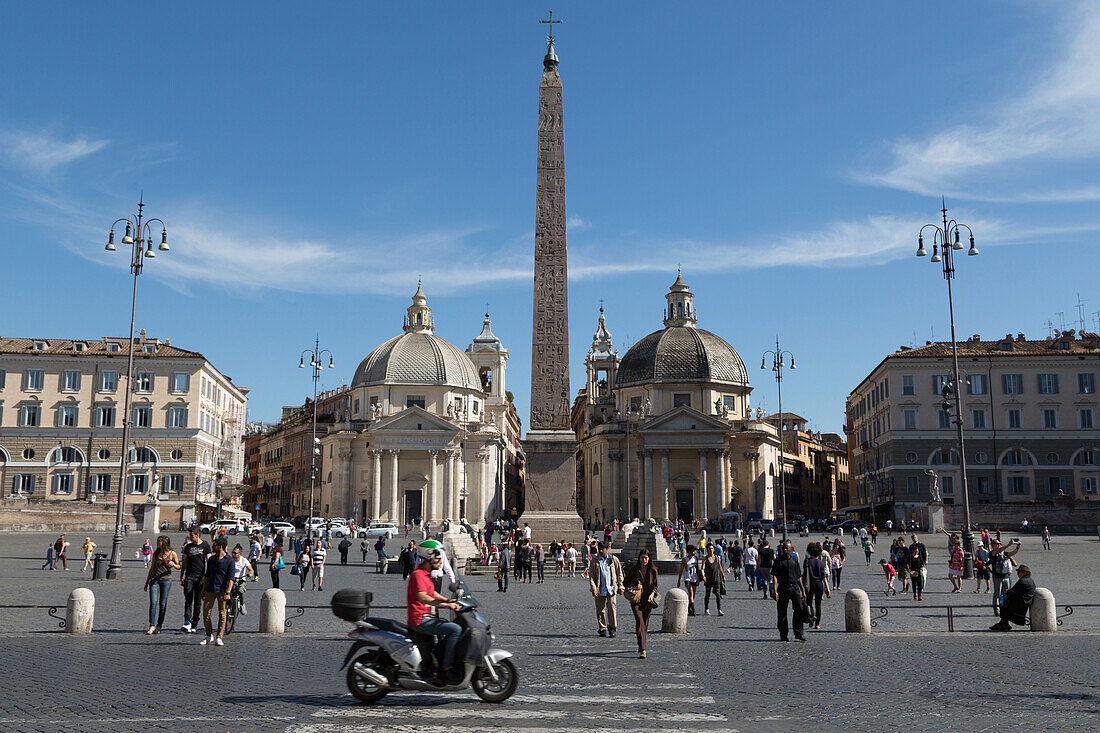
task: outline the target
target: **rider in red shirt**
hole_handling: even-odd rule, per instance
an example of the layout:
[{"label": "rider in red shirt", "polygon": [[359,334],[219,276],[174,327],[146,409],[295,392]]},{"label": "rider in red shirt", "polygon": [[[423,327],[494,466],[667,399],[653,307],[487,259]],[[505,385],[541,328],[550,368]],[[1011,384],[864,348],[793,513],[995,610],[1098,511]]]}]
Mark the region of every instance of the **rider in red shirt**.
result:
[{"label": "rider in red shirt", "polygon": [[454,681],[458,674],[454,667],[455,650],[462,628],[456,624],[430,615],[430,607],[456,609],[460,607],[452,600],[436,592],[431,577],[431,571],[439,569],[443,563],[440,551],[430,548],[420,547],[417,552],[418,566],[410,576],[407,589],[407,619],[409,627],[414,627],[422,633],[445,637],[445,647],[442,674],[437,676],[434,682],[440,684],[450,681]]}]

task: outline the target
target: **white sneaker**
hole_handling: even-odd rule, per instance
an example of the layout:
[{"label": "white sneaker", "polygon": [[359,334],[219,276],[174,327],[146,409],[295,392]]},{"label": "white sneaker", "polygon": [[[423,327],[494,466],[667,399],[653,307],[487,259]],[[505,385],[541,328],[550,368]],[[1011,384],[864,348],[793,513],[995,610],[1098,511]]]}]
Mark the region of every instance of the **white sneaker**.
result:
[{"label": "white sneaker", "polygon": [[200,640],[200,645],[206,645],[210,644],[214,642],[214,637],[212,636],[208,636],[210,637],[204,638],[201,642]]},{"label": "white sneaker", "polygon": [[191,628],[190,622],[186,622],[182,625],[181,629],[181,633],[191,633],[192,629]]},{"label": "white sneaker", "polygon": [[214,643],[217,646],[223,646],[224,644],[222,638],[217,638]]}]

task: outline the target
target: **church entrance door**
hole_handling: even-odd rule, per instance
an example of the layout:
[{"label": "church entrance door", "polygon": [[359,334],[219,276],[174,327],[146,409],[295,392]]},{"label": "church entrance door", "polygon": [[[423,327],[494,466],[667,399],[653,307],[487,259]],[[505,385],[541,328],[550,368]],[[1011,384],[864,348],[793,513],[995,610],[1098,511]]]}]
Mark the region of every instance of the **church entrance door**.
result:
[{"label": "church entrance door", "polygon": [[423,494],[422,490],[405,490],[405,514],[404,521],[410,523],[414,520],[422,516],[422,504]]},{"label": "church entrance door", "polygon": [[694,490],[690,489],[677,489],[675,493],[676,495],[676,518],[685,522],[691,522],[694,514]]}]

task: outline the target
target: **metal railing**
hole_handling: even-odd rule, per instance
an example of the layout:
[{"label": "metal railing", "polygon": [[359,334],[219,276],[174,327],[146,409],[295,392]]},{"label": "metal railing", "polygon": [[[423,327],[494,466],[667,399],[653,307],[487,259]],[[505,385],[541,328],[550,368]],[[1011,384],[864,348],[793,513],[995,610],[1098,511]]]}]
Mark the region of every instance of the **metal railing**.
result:
[{"label": "metal railing", "polygon": [[65,629],[67,625],[65,617],[57,615],[59,609],[66,607],[56,604],[54,605],[0,605],[0,609],[47,609],[47,614],[51,617],[58,620],[58,628]]},{"label": "metal railing", "polygon": [[[289,629],[293,626],[292,621],[305,615],[306,609],[331,609],[331,605],[294,605],[295,612],[293,616],[287,615],[284,622],[284,629]],[[385,610],[405,610],[407,606],[371,605],[370,610],[376,609]]]},{"label": "metal railing", "polygon": [[[878,615],[871,619],[870,626],[878,627],[878,622],[886,618],[891,609],[946,609],[946,615],[949,632],[955,632],[955,610],[970,609],[982,610],[987,614],[994,609],[991,605],[957,604],[909,604],[905,605],[877,606]],[[1056,617],[1057,625],[1062,627],[1063,619],[1073,614],[1075,608],[1100,608],[1100,603],[1078,603],[1063,605],[1064,613]],[[1025,623],[1030,624],[1029,616]]]}]

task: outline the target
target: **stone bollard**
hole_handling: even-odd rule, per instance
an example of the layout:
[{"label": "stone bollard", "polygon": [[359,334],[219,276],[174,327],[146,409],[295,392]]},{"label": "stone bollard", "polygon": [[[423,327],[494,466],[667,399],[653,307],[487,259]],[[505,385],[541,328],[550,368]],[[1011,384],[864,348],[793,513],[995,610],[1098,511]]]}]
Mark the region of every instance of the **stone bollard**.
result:
[{"label": "stone bollard", "polygon": [[867,633],[871,632],[869,599],[866,592],[860,589],[851,589],[846,592],[844,601],[845,617],[845,626],[846,632]]},{"label": "stone bollard", "polygon": [[1034,632],[1053,632],[1057,630],[1056,605],[1055,598],[1048,588],[1036,587],[1035,594],[1029,613],[1030,619],[1030,630]]},{"label": "stone bollard", "polygon": [[91,633],[93,628],[95,601],[93,592],[86,588],[75,588],[70,594],[67,602],[66,615],[66,624],[65,628],[68,633],[79,634]]},{"label": "stone bollard", "polygon": [[662,602],[663,607],[662,618],[662,633],[687,633],[688,596],[685,590],[678,588],[672,588],[666,593]]},{"label": "stone bollard", "polygon": [[260,603],[260,614],[259,629],[260,633],[276,634],[285,632],[286,606],[286,595],[281,589],[269,588],[262,595]]}]

